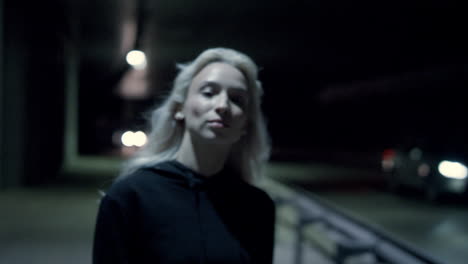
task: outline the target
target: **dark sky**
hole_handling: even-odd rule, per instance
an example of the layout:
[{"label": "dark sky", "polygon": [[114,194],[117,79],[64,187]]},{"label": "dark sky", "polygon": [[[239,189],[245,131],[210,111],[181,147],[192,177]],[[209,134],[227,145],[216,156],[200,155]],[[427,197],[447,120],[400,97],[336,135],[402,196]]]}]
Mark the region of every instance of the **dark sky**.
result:
[{"label": "dark sky", "polygon": [[[466,18],[461,9],[448,2],[424,2],[398,1],[387,4],[377,4],[372,1],[319,1],[311,3],[303,1],[274,2],[237,9],[247,11],[241,15],[233,12],[213,12],[181,18],[168,16],[166,20],[151,19],[153,26],[159,30],[158,41],[175,48],[189,47],[164,65],[155,72],[163,86],[168,87],[174,76],[174,63],[191,59],[203,48],[221,45],[240,49],[253,57],[262,68],[260,76],[265,88],[264,108],[275,145],[280,148],[331,149],[378,149],[401,142],[423,137],[437,138],[444,141],[442,134],[451,134],[452,138],[464,135],[463,124],[457,121],[465,118],[464,97],[463,91],[466,87],[467,43],[464,37]],[[95,85],[113,87],[112,79],[85,64],[82,68],[83,84],[94,84],[82,86],[81,97],[89,107],[89,112],[82,114],[82,142],[96,142],[94,129],[97,122],[92,118],[97,116],[118,121],[126,103],[109,95],[109,90],[96,92]],[[131,103],[135,116],[152,103],[152,100]],[[114,110],[99,108],[101,100],[106,100]],[[443,129],[448,123],[453,134]]]}]

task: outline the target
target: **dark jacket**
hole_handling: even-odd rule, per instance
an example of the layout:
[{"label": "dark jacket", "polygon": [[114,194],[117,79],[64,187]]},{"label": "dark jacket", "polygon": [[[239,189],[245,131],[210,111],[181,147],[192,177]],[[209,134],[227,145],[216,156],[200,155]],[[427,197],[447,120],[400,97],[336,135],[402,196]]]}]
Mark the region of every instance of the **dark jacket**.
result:
[{"label": "dark jacket", "polygon": [[239,179],[238,175],[234,175],[226,170],[207,178],[175,161],[168,161],[151,168],[141,169],[124,179],[113,184],[101,201],[96,224],[93,252],[93,264],[110,263],[114,264],[129,263],[133,264],[156,263],[160,264],[195,263],[238,264],[242,263],[271,264],[273,255],[275,207],[273,202],[265,192]]}]

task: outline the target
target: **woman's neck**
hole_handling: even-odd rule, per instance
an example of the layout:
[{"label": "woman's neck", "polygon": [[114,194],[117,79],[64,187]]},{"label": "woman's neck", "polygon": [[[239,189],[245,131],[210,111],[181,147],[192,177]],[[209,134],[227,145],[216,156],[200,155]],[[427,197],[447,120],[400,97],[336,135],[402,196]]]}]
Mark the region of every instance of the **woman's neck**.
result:
[{"label": "woman's neck", "polygon": [[186,166],[196,171],[202,175],[207,176],[211,176],[217,173],[222,170],[229,154],[230,149],[231,145],[207,144],[194,140],[188,133],[184,135],[180,148],[176,156],[176,160]]}]

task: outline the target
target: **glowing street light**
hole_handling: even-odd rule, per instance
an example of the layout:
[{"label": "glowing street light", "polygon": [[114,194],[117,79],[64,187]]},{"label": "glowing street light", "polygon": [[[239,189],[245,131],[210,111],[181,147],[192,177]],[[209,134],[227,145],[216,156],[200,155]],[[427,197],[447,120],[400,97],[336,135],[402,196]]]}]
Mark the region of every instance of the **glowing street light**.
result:
[{"label": "glowing street light", "polygon": [[146,144],[147,140],[147,137],[145,133],[141,131],[134,132],[132,131],[126,131],[126,132],[122,134],[121,139],[122,144],[127,147],[133,147],[131,146],[141,147]]},{"label": "glowing street light", "polygon": [[126,55],[126,59],[127,63],[134,67],[136,69],[144,69],[146,66],[147,62],[145,53],[139,50],[132,50]]},{"label": "glowing street light", "polygon": [[133,138],[134,142],[133,144],[138,147],[141,147],[146,144],[147,140],[147,137],[145,133],[141,131],[138,131],[134,133]]}]

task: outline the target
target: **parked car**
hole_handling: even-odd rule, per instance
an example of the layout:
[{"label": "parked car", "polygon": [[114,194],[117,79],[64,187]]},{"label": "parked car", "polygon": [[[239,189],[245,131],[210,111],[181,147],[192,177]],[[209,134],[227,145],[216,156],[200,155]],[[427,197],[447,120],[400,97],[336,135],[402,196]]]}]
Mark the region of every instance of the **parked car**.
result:
[{"label": "parked car", "polygon": [[432,201],[437,200],[444,194],[466,194],[468,186],[467,154],[462,151],[449,151],[433,150],[420,147],[411,147],[409,148],[403,148],[387,149],[382,152],[382,168],[386,177],[387,185],[391,190],[395,191],[403,187],[409,187],[423,191],[427,199]]}]

